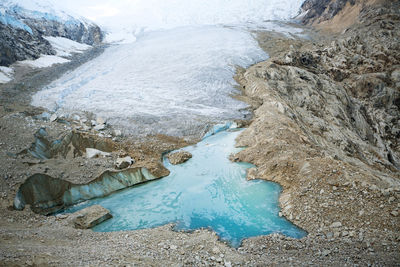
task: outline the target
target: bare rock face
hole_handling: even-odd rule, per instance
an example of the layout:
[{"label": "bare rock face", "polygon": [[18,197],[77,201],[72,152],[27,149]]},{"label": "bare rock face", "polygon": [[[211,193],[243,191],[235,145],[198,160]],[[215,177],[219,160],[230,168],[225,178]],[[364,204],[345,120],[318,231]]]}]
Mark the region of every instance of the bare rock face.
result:
[{"label": "bare rock face", "polygon": [[192,158],[192,154],[186,151],[180,151],[168,155],[168,160],[169,158],[170,163],[175,165],[184,163],[185,162],[191,158]]},{"label": "bare rock face", "polygon": [[13,28],[0,23],[0,66],[8,66],[14,62],[24,60],[28,58],[31,59],[36,59],[42,54],[55,55],[56,53],[48,41],[41,36],[35,34],[31,34],[25,30]]},{"label": "bare rock face", "polygon": [[0,16],[0,66],[8,66],[14,62],[29,59],[37,59],[41,54],[50,55],[55,55],[55,51],[50,44],[43,36],[64,37],[81,43],[85,43],[90,45],[102,43],[103,35],[101,29],[95,24],[69,16],[68,19],[64,19],[43,12],[28,10],[17,5],[11,6],[4,6],[0,2],[0,7],[1,11]]},{"label": "bare rock face", "polygon": [[331,19],[341,11],[347,4],[351,5],[355,5],[356,0],[306,0],[301,7],[304,15],[301,19],[302,23],[307,24],[312,24],[313,22],[317,22],[326,21]]},{"label": "bare rock face", "polygon": [[[291,137],[289,143],[301,138],[300,142],[312,143],[315,147],[322,148],[334,158],[361,162],[382,170],[398,171],[400,167],[400,90],[399,86],[400,46],[398,41],[400,37],[400,19],[399,8],[388,7],[387,9],[365,8],[360,14],[359,20],[365,25],[350,30],[322,49],[318,47],[300,50],[292,49],[278,57],[251,68],[243,75],[242,80],[246,93],[263,99],[263,104],[256,113],[257,118],[252,127],[265,127],[261,122],[267,111],[272,107],[291,124],[297,125],[299,133]],[[248,140],[245,145],[254,146],[254,141]]]},{"label": "bare rock face", "polygon": [[72,220],[75,227],[75,228],[84,229],[88,229],[93,227],[101,223],[102,222],[112,218],[112,215],[111,215],[109,210],[99,205],[95,205],[88,207],[72,214]]}]

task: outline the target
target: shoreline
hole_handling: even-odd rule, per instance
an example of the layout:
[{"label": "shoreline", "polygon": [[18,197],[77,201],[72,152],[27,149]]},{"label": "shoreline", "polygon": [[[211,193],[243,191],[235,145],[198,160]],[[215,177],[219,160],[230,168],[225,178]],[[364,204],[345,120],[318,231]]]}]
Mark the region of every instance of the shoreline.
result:
[{"label": "shoreline", "polygon": [[[5,219],[0,223],[1,244],[0,265],[31,265],[35,264],[64,265],[106,264],[119,265],[135,262],[140,265],[158,266],[163,265],[223,265],[227,266],[264,264],[309,265],[377,264],[384,265],[394,265],[400,262],[398,251],[400,237],[396,227],[399,217],[390,214],[399,208],[399,190],[395,187],[390,187],[384,177],[394,175],[380,170],[372,172],[373,168],[369,166],[332,153],[322,147],[323,142],[311,134],[309,129],[297,121],[298,115],[293,117],[295,107],[274,91],[264,87],[266,75],[280,87],[279,76],[285,75],[282,69],[299,68],[304,79],[314,79],[314,75],[301,70],[310,70],[309,66],[277,64],[284,60],[283,54],[292,46],[301,53],[312,52],[322,46],[329,48],[329,44],[317,43],[316,47],[311,41],[275,39],[265,42],[264,47],[277,47],[276,42],[280,43],[280,50],[273,52],[267,61],[256,64],[245,70],[240,70],[237,77],[253,106],[254,116],[249,126],[237,141],[237,146],[248,146],[248,148],[234,156],[234,160],[252,163],[258,167],[248,172],[248,179],[260,178],[277,182],[282,186],[280,201],[283,216],[309,233],[307,237],[298,240],[275,234],[245,239],[239,249],[233,249],[218,241],[216,234],[208,230],[196,230],[191,233],[173,231],[171,225],[142,230],[105,233],[96,233],[90,230],[78,230],[71,227],[67,219],[57,216],[44,217],[33,213],[27,208],[23,211],[9,211],[10,200],[15,194],[16,184],[21,183],[29,172],[39,171],[68,180],[88,179],[101,168],[113,168],[113,163],[106,159],[95,159],[91,162],[82,158],[50,159],[45,162],[35,161],[30,165],[29,160],[18,156],[21,150],[33,142],[34,133],[42,126],[50,126],[50,138],[59,138],[66,131],[73,130],[60,123],[33,121],[29,118],[44,111],[22,104],[14,108],[4,104],[0,122],[1,130],[7,132],[1,141],[3,150],[17,156],[3,155],[4,176],[9,177],[1,181],[2,202],[1,209]],[[191,143],[178,138],[156,135],[143,144],[131,139],[119,144],[118,149],[124,149],[112,157],[128,154],[134,158],[137,166],[153,166],[154,170],[160,168],[159,156],[165,151],[179,148]],[[17,143],[10,141],[16,136],[20,139]],[[24,130],[24,137],[15,134]],[[117,143],[124,137],[116,137]],[[7,122],[7,118],[11,118],[13,122]],[[268,71],[279,70],[274,73]]]}]

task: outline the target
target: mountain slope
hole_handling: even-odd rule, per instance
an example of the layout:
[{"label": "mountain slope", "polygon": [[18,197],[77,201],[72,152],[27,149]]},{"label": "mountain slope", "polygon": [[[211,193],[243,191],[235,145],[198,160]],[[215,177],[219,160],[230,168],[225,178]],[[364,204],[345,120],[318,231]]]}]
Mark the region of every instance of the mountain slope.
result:
[{"label": "mountain slope", "polygon": [[54,55],[55,53],[50,44],[43,36],[64,37],[78,42],[92,45],[100,43],[103,37],[101,30],[98,26],[82,18],[68,14],[65,12],[57,9],[50,4],[42,1],[39,3],[35,1],[26,1],[6,0],[0,4],[0,65],[4,66],[8,66],[16,61],[28,59],[37,59],[41,54]]}]

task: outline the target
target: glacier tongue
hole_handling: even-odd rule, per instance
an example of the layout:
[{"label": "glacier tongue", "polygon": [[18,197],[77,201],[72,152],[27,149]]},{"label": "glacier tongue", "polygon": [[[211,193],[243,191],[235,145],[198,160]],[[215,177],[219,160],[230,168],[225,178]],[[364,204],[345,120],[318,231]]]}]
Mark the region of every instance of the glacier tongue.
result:
[{"label": "glacier tongue", "polygon": [[88,111],[107,119],[109,123],[121,126],[132,134],[141,135],[160,133],[172,135],[185,135],[202,134],[198,131],[203,129],[208,122],[217,122],[244,117],[239,109],[247,107],[244,103],[235,100],[228,95],[235,91],[233,77],[236,65],[244,67],[266,58],[267,56],[248,32],[231,28],[212,26],[202,26],[200,27],[187,27],[146,33],[134,43],[111,46],[101,56],[71,72],[51,84],[33,97],[33,105],[43,106],[55,111],[66,113],[77,111]]}]

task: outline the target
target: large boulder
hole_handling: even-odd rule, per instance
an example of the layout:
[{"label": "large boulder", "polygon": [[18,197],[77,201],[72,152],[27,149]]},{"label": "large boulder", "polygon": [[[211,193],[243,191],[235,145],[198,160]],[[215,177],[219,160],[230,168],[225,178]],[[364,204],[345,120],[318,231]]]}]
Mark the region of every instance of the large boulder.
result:
[{"label": "large boulder", "polygon": [[92,206],[91,206],[76,212],[71,216],[75,228],[84,229],[88,229],[93,227],[101,223],[102,222],[112,218],[112,215],[111,215],[109,210],[99,205],[94,205]]},{"label": "large boulder", "polygon": [[181,151],[173,153],[172,153],[167,156],[170,162],[170,163],[175,165],[180,164],[185,162],[191,158],[192,158],[192,154],[186,151]]},{"label": "large boulder", "polygon": [[115,163],[116,168],[119,169],[124,169],[128,167],[134,163],[134,160],[129,156],[125,156],[127,157],[119,158],[117,159]]}]

